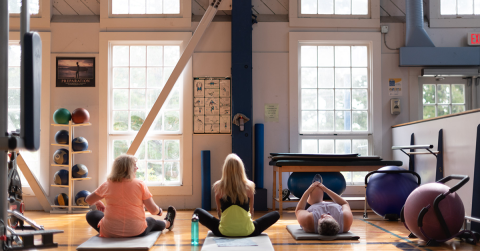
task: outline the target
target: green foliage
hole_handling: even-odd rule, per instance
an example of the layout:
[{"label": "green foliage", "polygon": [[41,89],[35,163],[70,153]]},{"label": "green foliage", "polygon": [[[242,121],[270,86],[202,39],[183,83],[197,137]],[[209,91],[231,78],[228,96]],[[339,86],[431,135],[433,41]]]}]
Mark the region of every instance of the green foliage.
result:
[{"label": "green foliage", "polygon": [[125,131],[129,128],[128,127],[127,123],[123,122],[115,122],[113,126],[115,131]]},{"label": "green foliage", "polygon": [[139,131],[142,125],[143,125],[144,119],[136,115],[132,115],[131,118],[131,129],[135,131]]}]

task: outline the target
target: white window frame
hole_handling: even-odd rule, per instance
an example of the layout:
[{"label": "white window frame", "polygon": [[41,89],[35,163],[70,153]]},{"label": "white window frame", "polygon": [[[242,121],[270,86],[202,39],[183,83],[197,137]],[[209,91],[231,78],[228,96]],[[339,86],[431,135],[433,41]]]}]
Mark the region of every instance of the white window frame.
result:
[{"label": "white window frame", "polygon": [[301,0],[289,0],[289,22],[291,27],[334,27],[357,28],[378,28],[380,25],[380,12],[378,11],[380,8],[380,0],[369,0],[368,15],[334,15],[312,14],[301,14],[300,12]]},{"label": "white window frame", "polygon": [[[101,83],[109,83],[100,86],[99,105],[100,124],[99,129],[100,134],[99,145],[100,152],[99,153],[99,184],[103,183],[107,177],[112,153],[109,145],[111,141],[110,137],[129,136],[135,136],[136,133],[125,133],[109,136],[110,128],[109,122],[110,114],[109,104],[111,103],[110,94],[110,50],[112,44],[151,44],[167,43],[179,45],[181,54],[185,49],[192,35],[192,32],[101,32],[100,37],[99,64],[100,68],[99,73],[99,78]],[[153,186],[149,185],[150,192],[154,195],[193,195],[193,182],[192,155],[193,115],[192,109],[182,109],[185,107],[193,107],[193,90],[190,88],[192,76],[192,60],[190,59],[183,72],[183,80],[181,88],[183,89],[183,102],[181,110],[181,134],[174,135],[170,134],[155,135],[147,134],[147,137],[158,137],[159,139],[180,138],[183,145],[180,152],[181,158],[181,169],[180,173],[183,177],[181,186]]]},{"label": "white window frame", "polygon": [[346,137],[350,138],[367,137],[371,137],[369,143],[370,153],[381,156],[382,154],[382,118],[381,75],[381,34],[376,32],[346,32],[342,33],[332,32],[289,32],[289,77],[290,82],[289,89],[289,98],[290,130],[289,134],[290,140],[290,152],[301,152],[301,139],[306,137],[299,134],[300,122],[300,107],[301,103],[300,96],[300,48],[301,45],[311,43],[317,45],[322,43],[340,45],[344,44],[348,45],[363,44],[368,46],[369,56],[369,86],[371,98],[369,102],[369,111],[370,121],[368,133],[338,133],[330,135],[314,134],[316,135],[308,135],[309,138],[325,138]]},{"label": "white window frame", "polygon": [[[30,30],[39,30],[50,29],[51,13],[51,2],[47,0],[39,0],[39,13],[35,15],[31,15],[30,20]],[[10,13],[9,24],[10,30],[19,30],[20,28],[20,14],[16,13],[12,13],[11,15]]]},{"label": "white window frame", "polygon": [[[50,166],[51,162],[52,150],[50,143],[51,118],[50,107],[50,79],[51,45],[51,32],[38,32],[42,41],[42,72],[41,101],[41,117],[40,124],[41,128],[44,128],[40,136],[40,151],[45,151],[47,154],[40,153],[40,160],[38,176],[36,174],[36,177],[42,187],[46,188],[50,188],[50,173],[55,170]],[[32,190],[28,184],[22,184],[23,196],[35,196]],[[20,32],[9,32],[9,41],[20,41]],[[49,189],[44,189],[48,197]]]},{"label": "white window frame", "polygon": [[475,28],[480,26],[480,15],[441,15],[441,7],[440,0],[435,1],[430,1],[429,14],[430,18],[430,22],[429,27],[433,28],[436,27],[458,27],[471,28]]},{"label": "white window frame", "polygon": [[191,27],[191,0],[180,0],[180,14],[111,14],[111,4],[112,0],[102,0],[100,3],[100,28],[139,28],[137,27],[145,28],[180,28]]}]

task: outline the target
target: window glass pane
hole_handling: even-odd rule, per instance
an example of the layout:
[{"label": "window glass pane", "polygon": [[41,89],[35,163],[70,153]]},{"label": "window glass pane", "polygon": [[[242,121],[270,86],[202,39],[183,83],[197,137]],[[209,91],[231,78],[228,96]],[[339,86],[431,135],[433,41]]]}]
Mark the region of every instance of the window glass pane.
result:
[{"label": "window glass pane", "polygon": [[309,153],[314,154],[318,153],[318,141],[315,139],[305,139],[301,141],[302,145],[301,152],[304,153]]},{"label": "window glass pane", "polygon": [[135,131],[139,131],[146,117],[145,112],[143,111],[132,111],[131,114],[131,130]]},{"label": "window glass pane", "polygon": [[147,86],[150,88],[163,88],[164,84],[163,83],[163,69],[160,67],[150,67],[148,68],[147,69]]},{"label": "window glass pane", "polygon": [[423,119],[426,119],[435,117],[435,106],[424,106],[423,109]]},{"label": "window glass pane", "polygon": [[335,130],[342,131],[350,131],[351,129],[351,112],[349,111],[336,111],[335,114]]},{"label": "window glass pane", "polygon": [[148,145],[147,143],[148,151],[147,158],[150,160],[161,160],[162,158],[162,148],[163,142],[160,140],[148,140]]},{"label": "window glass pane", "polygon": [[137,166],[138,168],[136,174],[136,178],[140,180],[145,181],[145,162],[143,161],[137,161]]},{"label": "window glass pane", "polygon": [[11,88],[20,88],[20,74],[21,68],[19,67],[8,67],[8,87]]},{"label": "window glass pane", "polygon": [[13,66],[20,66],[21,60],[21,49],[20,45],[9,45],[8,49],[8,66],[12,67]]},{"label": "window glass pane", "polygon": [[167,66],[175,66],[177,63],[180,57],[180,53],[179,46],[164,46],[164,65]]},{"label": "window glass pane", "polygon": [[317,106],[317,89],[302,89],[301,92],[301,109],[304,110],[316,110]]},{"label": "window glass pane", "polygon": [[[146,46],[131,46],[130,49],[130,66],[145,66],[146,64]],[[133,2],[137,2],[135,1],[130,1]]]},{"label": "window glass pane", "polygon": [[301,46],[301,67],[312,66],[317,66],[317,47],[315,46]]},{"label": "window glass pane", "polygon": [[[163,82],[163,86],[164,86],[171,75],[173,71],[174,67],[164,67]],[[182,80],[181,81],[181,76],[180,76],[177,81],[177,82],[181,82]]]},{"label": "window glass pane", "polygon": [[120,68],[116,67],[117,68],[113,68],[113,73],[112,80],[113,88],[128,88],[129,86],[129,68],[123,67],[124,68]]},{"label": "window glass pane", "polygon": [[180,109],[180,92],[179,88],[173,88],[166,101],[165,109]]},{"label": "window glass pane", "polygon": [[148,170],[147,178],[148,176],[147,180],[151,182],[162,182],[163,180],[163,166],[161,162],[147,162],[147,172]]},{"label": "window glass pane", "polygon": [[465,102],[465,85],[463,84],[452,84],[452,103],[459,103],[464,104]]},{"label": "window glass pane", "polygon": [[128,89],[114,89],[113,92],[113,109],[118,110],[127,110],[128,108]]},{"label": "window glass pane", "polygon": [[180,171],[178,162],[166,162],[165,165],[165,181],[179,181],[179,173]]},{"label": "window glass pane", "polygon": [[[146,0],[146,13],[149,14],[162,14],[163,10],[163,1],[161,0]],[[168,1],[170,0],[165,0]]]},{"label": "window glass pane", "polygon": [[163,64],[163,46],[147,46],[147,66],[162,66]]},{"label": "window glass pane", "polygon": [[441,10],[441,15],[456,15],[456,1],[454,0],[440,0]]},{"label": "window glass pane", "polygon": [[146,69],[143,67],[139,68],[130,68],[130,87],[133,88],[142,88],[146,87]]},{"label": "window glass pane", "polygon": [[161,89],[147,89],[147,110],[150,110],[153,106],[157,99],[161,91]]},{"label": "window glass pane", "polygon": [[367,86],[368,81],[367,80],[367,68],[352,68],[352,87],[357,87],[366,88]]},{"label": "window glass pane", "polygon": [[145,0],[133,0],[135,1],[130,0],[129,3],[129,14],[145,14],[146,9],[145,8]]},{"label": "window glass pane", "polygon": [[350,46],[335,46],[335,66],[338,67],[347,67],[351,65],[350,62],[351,58],[350,57]]},{"label": "window glass pane", "polygon": [[335,140],[335,153],[345,154],[346,153],[351,153],[351,140],[347,139],[348,140]]},{"label": "window glass pane", "polygon": [[368,0],[352,0],[352,14],[355,15],[367,15],[368,13]]},{"label": "window glass pane", "polygon": [[361,156],[367,156],[368,154],[368,140],[366,139],[352,139],[352,153],[357,153]]},{"label": "window glass pane", "polygon": [[180,1],[178,0],[165,0],[167,1],[163,1],[163,6],[164,14],[179,14],[180,12]]},{"label": "window glass pane", "polygon": [[130,92],[130,109],[136,109],[134,110],[141,109],[145,109],[146,102],[145,93],[145,89],[131,89]]},{"label": "window glass pane", "polygon": [[353,176],[353,180],[352,178],[353,183],[360,183],[364,184],[365,182],[365,176],[369,173],[367,172],[352,172]]},{"label": "window glass pane", "polygon": [[357,110],[364,110],[368,108],[368,95],[367,89],[352,89],[352,109]]},{"label": "window glass pane", "polygon": [[334,140],[319,140],[319,153],[326,154],[331,154],[335,153],[334,148]]},{"label": "window glass pane", "polygon": [[19,89],[8,89],[8,109],[20,109],[20,95],[21,90]]},{"label": "window glass pane", "polygon": [[122,154],[125,154],[128,150],[129,146],[127,140],[113,140],[113,158],[116,158]]},{"label": "window glass pane", "polygon": [[166,111],[165,114],[165,131],[178,131],[180,127],[180,115],[179,111]]},{"label": "window glass pane", "polygon": [[129,64],[129,46],[113,46],[113,50],[112,61],[113,66],[128,66]]},{"label": "window glass pane", "polygon": [[368,113],[365,111],[353,111],[352,114],[353,115],[352,128],[353,131],[367,131],[368,127]]},{"label": "window glass pane", "polygon": [[8,130],[11,131],[15,130],[20,129],[20,111],[8,111],[8,120],[9,118],[8,125]]},{"label": "window glass pane", "polygon": [[352,172],[350,172],[344,171],[346,172],[341,172],[341,173],[344,177],[346,181],[347,185],[352,183]]},{"label": "window glass pane", "polygon": [[450,103],[450,85],[440,84],[438,85],[437,86],[437,103],[443,104],[447,104]]},{"label": "window glass pane", "polygon": [[351,1],[353,0],[335,0],[335,14],[351,14]]},{"label": "window glass pane", "polygon": [[153,131],[157,131],[158,132],[163,130],[163,116],[164,118],[163,112],[160,112],[157,116],[154,122],[153,127]]},{"label": "window glass pane", "polygon": [[[143,141],[140,145],[135,155],[135,157],[139,160],[145,160],[146,151],[145,150],[145,141]],[[130,146],[133,141],[132,139],[130,142]]]},{"label": "window glass pane", "polygon": [[336,89],[335,94],[335,109],[351,109],[351,96],[350,89]]},{"label": "window glass pane", "polygon": [[[334,65],[334,47],[332,46],[318,46],[318,66],[321,67],[333,67]],[[317,65],[312,65],[315,66]]]},{"label": "window glass pane", "polygon": [[301,121],[302,123],[302,131],[317,131],[317,112],[315,111],[302,111]]},{"label": "window glass pane", "polygon": [[480,13],[480,0],[474,0],[474,13],[475,15],[479,15]]},{"label": "window glass pane", "polygon": [[[334,87],[334,68],[318,68],[318,88],[329,88]],[[311,87],[315,87],[317,86],[313,86]]]},{"label": "window glass pane", "polygon": [[317,0],[302,0],[301,3],[301,14],[317,14]]},{"label": "window glass pane", "polygon": [[368,65],[367,47],[365,46],[352,46],[352,66],[355,67],[367,67]]},{"label": "window glass pane", "polygon": [[457,113],[466,111],[465,110],[465,106],[463,105],[453,105],[452,108],[452,113]]},{"label": "window glass pane", "polygon": [[165,159],[168,160],[179,160],[180,158],[180,144],[179,140],[165,140]]},{"label": "window glass pane", "polygon": [[448,105],[438,105],[437,110],[437,116],[447,115],[450,114],[450,106]]},{"label": "window glass pane", "polygon": [[116,131],[127,131],[128,129],[128,111],[114,111],[113,114],[113,130]]},{"label": "window glass pane", "polygon": [[318,14],[334,14],[334,10],[333,1],[335,0],[318,0]]},{"label": "window glass pane", "polygon": [[435,104],[435,85],[431,84],[427,84],[423,85],[423,104]]},{"label": "window glass pane", "polygon": [[473,0],[457,0],[457,14],[460,15],[472,15],[473,13]]},{"label": "window glass pane", "polygon": [[334,112],[332,111],[320,111],[318,112],[319,124],[319,131],[333,131],[334,127],[333,128],[334,122]]},{"label": "window glass pane", "polygon": [[340,88],[347,88],[351,87],[351,80],[350,69],[352,68],[336,68],[335,71],[335,87]]},{"label": "window glass pane", "polygon": [[301,71],[301,87],[304,88],[316,88],[317,86],[317,69],[315,68],[302,68]]},{"label": "window glass pane", "polygon": [[[9,13],[13,14],[14,13],[20,13],[21,11],[21,0],[8,0],[9,9]],[[35,15],[39,13],[39,0],[29,0],[28,4],[29,6],[29,12],[31,15]]]},{"label": "window glass pane", "polygon": [[112,0],[112,14],[128,14],[128,0]]},{"label": "window glass pane", "polygon": [[319,89],[318,94],[318,109],[321,110],[333,110],[334,106],[333,97],[334,93],[334,89]]}]

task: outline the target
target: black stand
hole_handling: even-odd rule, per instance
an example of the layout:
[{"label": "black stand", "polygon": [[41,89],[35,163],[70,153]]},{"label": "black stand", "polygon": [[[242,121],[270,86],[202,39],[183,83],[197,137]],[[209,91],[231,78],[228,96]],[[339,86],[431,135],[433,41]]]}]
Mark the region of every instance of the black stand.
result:
[{"label": "black stand", "polygon": [[267,196],[267,189],[263,188],[257,188],[255,189],[254,202],[254,210],[257,211],[268,211],[267,202],[268,201]]}]

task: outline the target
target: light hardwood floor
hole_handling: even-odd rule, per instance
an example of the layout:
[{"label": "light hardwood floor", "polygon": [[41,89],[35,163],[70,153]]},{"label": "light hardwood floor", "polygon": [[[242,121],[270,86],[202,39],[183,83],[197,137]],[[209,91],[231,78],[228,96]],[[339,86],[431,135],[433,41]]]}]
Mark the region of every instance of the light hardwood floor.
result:
[{"label": "light hardwood floor", "polygon": [[[351,231],[361,237],[358,241],[295,241],[286,230],[286,225],[297,224],[293,211],[284,211],[283,216],[278,222],[266,231],[271,240],[275,250],[342,250],[400,250],[411,251],[424,250],[428,251],[445,250],[480,250],[480,245],[474,246],[454,239],[437,247],[425,247],[425,242],[407,238],[408,232],[401,222],[392,222],[384,221],[373,213],[369,214],[370,220],[363,220],[361,213],[356,213]],[[60,247],[50,250],[76,250],[76,247],[98,233],[86,223],[84,214],[52,214],[41,212],[28,211],[24,214],[39,224],[44,225],[46,229],[60,229],[66,232],[54,235],[54,241],[58,243]],[[173,231],[165,230],[150,250],[201,250],[201,246],[191,247],[190,242],[190,231],[192,211],[178,211],[177,217]],[[200,226],[200,239],[202,244],[207,234],[207,228]],[[265,214],[262,212],[255,212],[256,217]],[[146,216],[152,216],[148,212]]]}]

